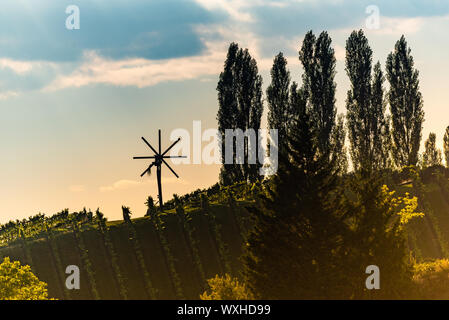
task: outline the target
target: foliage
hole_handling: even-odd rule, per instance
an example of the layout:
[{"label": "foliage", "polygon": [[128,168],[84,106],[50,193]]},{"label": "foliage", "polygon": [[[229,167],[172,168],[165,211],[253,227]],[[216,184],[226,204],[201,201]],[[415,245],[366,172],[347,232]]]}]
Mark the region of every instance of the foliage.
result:
[{"label": "foliage", "polygon": [[331,46],[331,39],[327,32],[323,31],[317,39],[311,30],[305,36],[299,54],[299,58],[302,63],[304,69],[303,78],[303,87],[302,91],[305,96],[308,110],[312,121],[317,128],[317,132],[316,136],[318,149],[321,154],[330,154],[331,135],[334,128],[336,115],[335,98],[336,84],[334,80],[336,72],[335,69],[336,62],[334,50]]},{"label": "foliage", "polygon": [[415,290],[416,298],[423,299],[449,299],[449,260],[444,259],[416,264],[415,263],[413,279],[415,284]]},{"label": "foliage", "polygon": [[442,159],[441,150],[439,150],[436,146],[436,134],[431,132],[428,139],[426,140],[425,145],[425,151],[423,155],[423,168],[428,167],[440,165],[442,164]]},{"label": "foliage", "polygon": [[245,285],[239,282],[239,280],[235,278],[231,278],[230,274],[225,274],[222,278],[217,275],[213,278],[209,279],[208,282],[209,289],[199,296],[201,300],[251,300],[255,298],[253,296]]},{"label": "foliage", "polygon": [[389,128],[385,111],[385,106],[383,84],[384,79],[379,61],[375,66],[372,75],[372,51],[362,30],[357,31],[353,31],[346,43],[346,72],[351,82],[351,88],[348,92],[346,101],[349,138],[351,145],[351,154],[353,165],[356,170],[361,170],[366,174],[373,170],[377,170],[385,168],[389,157],[388,150],[389,140],[385,141],[389,136]]},{"label": "foliage", "polygon": [[414,61],[404,36],[402,36],[396,43],[393,52],[389,54],[386,64],[387,76],[390,86],[388,97],[392,119],[392,141],[393,155],[396,166],[400,168],[404,166],[417,164],[424,119],[423,102],[422,96],[419,90],[419,72],[414,67]]},{"label": "foliage", "polygon": [[[259,179],[258,169],[261,165],[251,165],[247,163],[245,165],[235,164],[225,164],[225,142],[224,135],[226,129],[240,129],[244,131],[248,129],[254,129],[257,137],[257,132],[260,127],[262,113],[263,109],[262,98],[262,78],[258,73],[257,62],[252,58],[247,49],[243,50],[235,43],[230,43],[226,61],[217,86],[219,107],[217,118],[218,120],[218,129],[221,137],[222,157],[223,166],[220,175],[220,183],[226,185],[243,180],[255,181]],[[249,148],[244,148],[245,152],[244,159],[247,159]],[[249,147],[248,142],[245,145]]]},{"label": "foliage", "polygon": [[156,291],[153,286],[150,276],[148,272],[143,254],[137,232],[130,218],[131,212],[128,207],[122,206],[123,213],[124,219],[128,228],[129,238],[133,245],[134,251],[135,256],[139,266],[141,272],[144,278],[145,287],[147,294],[150,299],[156,299]]},{"label": "foliage", "polygon": [[[348,278],[347,297],[359,299],[371,298],[382,299],[395,299],[405,297],[411,285],[411,268],[404,230],[404,226],[412,219],[425,216],[421,213],[416,211],[418,204],[417,197],[410,197],[407,193],[402,197],[395,197],[395,191],[390,191],[387,186],[381,184],[380,179],[374,177],[363,179],[357,177],[352,187],[353,191],[356,195],[356,200],[349,200],[348,206],[350,219],[348,220],[349,232],[344,242],[348,259],[345,272]],[[366,277],[365,268],[373,264],[378,266],[382,272],[382,290],[367,290],[363,284]]]},{"label": "foliage", "polygon": [[99,300],[100,296],[97,287],[95,276],[95,271],[93,270],[91,261],[89,257],[88,251],[84,242],[83,237],[80,231],[78,222],[76,219],[72,219],[71,223],[72,230],[74,237],[75,242],[77,246],[82,263],[82,266],[88,277],[92,296],[94,299]]},{"label": "foliage", "polygon": [[125,222],[131,222],[131,214],[132,214],[129,207],[123,206],[122,207],[123,218]]},{"label": "foliage", "polygon": [[231,273],[231,265],[229,259],[229,252],[226,244],[224,243],[222,234],[221,225],[217,223],[217,220],[214,212],[210,208],[209,200],[205,195],[201,195],[201,204],[203,213],[208,219],[209,228],[214,239],[215,245],[217,249],[221,262],[222,266],[223,266],[226,273]]},{"label": "foliage", "polygon": [[268,129],[278,129],[278,152],[285,152],[285,148],[284,146],[287,142],[287,137],[290,120],[292,115],[292,111],[290,105],[290,72],[286,69],[287,61],[281,52],[274,59],[271,71],[271,83],[268,87],[266,92],[268,105]]},{"label": "foliage", "polygon": [[245,282],[258,299],[294,299],[335,298],[339,297],[340,288],[344,283],[343,272],[344,262],[338,251],[342,249],[341,240],[345,227],[341,219],[343,212],[339,209],[340,193],[334,192],[338,176],[338,167],[335,163],[335,158],[331,162],[329,155],[333,150],[330,141],[323,143],[318,137],[323,137],[322,130],[328,131],[330,127],[323,127],[315,121],[316,113],[312,108],[308,109],[303,103],[297,103],[298,117],[289,137],[288,156],[280,154],[278,171],[267,186],[265,190],[266,195],[261,195],[261,208],[253,209],[255,225],[247,240],[246,251],[243,258]]},{"label": "foliage", "polygon": [[47,284],[39,280],[32,272],[30,266],[26,265],[22,267],[19,261],[11,262],[7,256],[0,265],[0,299],[5,300],[48,300]]},{"label": "foliage", "polygon": [[147,211],[145,215],[145,216],[149,217],[154,218],[157,212],[157,209],[154,203],[154,199],[150,196],[149,195],[145,203],[145,204],[147,207]]},{"label": "foliage", "polygon": [[112,267],[112,270],[114,275],[114,279],[118,288],[121,298],[126,300],[128,296],[124,277],[118,263],[118,257],[110,236],[108,227],[106,224],[107,220],[98,208],[96,211],[96,219],[98,224],[98,228],[102,236],[104,245],[107,253],[109,262]]},{"label": "foliage", "polygon": [[190,215],[186,214],[183,204],[177,195],[173,195],[177,205],[176,208],[176,214],[180,223],[185,242],[189,250],[189,253],[195,265],[198,278],[200,283],[205,283],[206,278],[202,262],[200,256],[198,247],[198,243],[194,236],[194,228],[191,223],[191,219]]}]

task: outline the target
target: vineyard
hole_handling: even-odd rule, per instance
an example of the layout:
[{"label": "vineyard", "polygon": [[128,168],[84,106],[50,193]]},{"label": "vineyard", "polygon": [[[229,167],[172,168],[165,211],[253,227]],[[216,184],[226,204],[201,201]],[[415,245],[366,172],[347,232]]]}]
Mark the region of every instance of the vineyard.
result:
[{"label": "vineyard", "polygon": [[[0,233],[1,240],[0,255],[29,264],[41,280],[47,282],[50,296],[61,299],[164,299],[197,298],[204,289],[207,279],[222,273],[237,274],[240,267],[239,257],[242,250],[243,237],[250,225],[248,213],[245,207],[252,205],[251,194],[253,188],[235,186],[225,192],[208,196],[207,189],[181,197],[166,204],[169,209],[161,215],[150,215],[141,218],[108,222],[100,211],[93,212],[85,209],[81,212],[69,213],[68,209],[50,217],[40,214],[23,221],[10,222],[2,226]],[[81,290],[65,290],[65,268],[69,265],[76,265],[80,267],[81,277]],[[233,193],[239,192],[242,198],[234,199]]]},{"label": "vineyard", "polygon": [[[67,209],[50,217],[40,214],[23,221],[8,222],[0,228],[0,256],[20,261],[31,266],[34,273],[43,281],[47,282],[50,296],[61,299],[197,299],[204,290],[207,279],[227,273],[238,277],[241,266],[240,260],[246,235],[251,226],[249,208],[255,205],[255,200],[263,187],[259,184],[249,185],[242,183],[222,189],[216,185],[206,190],[199,190],[181,197],[176,196],[167,203],[167,208],[163,214],[158,214],[150,205],[147,215],[141,218],[131,219],[131,211],[124,207],[124,221],[107,221],[99,210],[95,212],[85,209],[80,212],[70,213]],[[411,253],[418,262],[436,258],[449,257],[449,189],[447,177],[437,172],[423,172],[420,179],[400,184],[401,177],[392,178],[397,194],[409,193],[418,196],[420,208],[425,214],[424,219],[418,219],[408,226],[408,242]],[[69,265],[78,265],[81,272],[81,290],[66,290],[65,285],[65,268]]]}]

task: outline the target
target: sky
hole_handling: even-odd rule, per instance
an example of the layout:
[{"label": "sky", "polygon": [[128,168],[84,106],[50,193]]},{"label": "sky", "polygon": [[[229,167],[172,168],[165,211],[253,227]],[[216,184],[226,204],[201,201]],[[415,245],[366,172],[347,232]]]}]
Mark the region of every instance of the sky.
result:
[{"label": "sky", "polygon": [[[50,215],[66,208],[76,212],[84,207],[94,210],[99,207],[110,220],[121,219],[121,205],[129,206],[135,217],[145,214],[145,200],[148,195],[157,196],[155,175],[140,178],[140,174],[146,167],[146,161],[132,160],[132,156],[152,154],[139,137],[144,136],[155,146],[158,128],[162,130],[162,145],[169,146],[171,131],[181,128],[193,133],[193,121],[201,121],[202,130],[216,128],[217,99],[216,86],[230,42],[237,42],[255,57],[266,88],[270,81],[269,71],[274,57],[281,50],[287,58],[292,80],[300,81],[302,71],[297,53],[305,33],[309,30],[319,33],[326,29],[332,38],[337,60],[337,105],[339,112],[345,113],[345,97],[350,84],[344,69],[345,42],[352,30],[364,29],[374,53],[374,61],[379,60],[384,68],[387,55],[393,50],[395,42],[404,34],[414,56],[416,68],[420,71],[420,86],[424,101],[425,118],[423,140],[433,131],[437,134],[438,146],[442,148],[442,138],[449,121],[448,59],[449,1],[299,0],[276,1],[272,0],[57,0],[1,0],[0,20],[0,223],[28,217],[41,212]],[[181,178],[177,179],[163,167],[163,188],[165,201],[175,193],[182,194],[214,184],[218,178],[219,166],[202,164],[171,164]],[[80,12],[66,11],[68,6],[76,6]],[[75,24],[79,16],[79,29]]]}]

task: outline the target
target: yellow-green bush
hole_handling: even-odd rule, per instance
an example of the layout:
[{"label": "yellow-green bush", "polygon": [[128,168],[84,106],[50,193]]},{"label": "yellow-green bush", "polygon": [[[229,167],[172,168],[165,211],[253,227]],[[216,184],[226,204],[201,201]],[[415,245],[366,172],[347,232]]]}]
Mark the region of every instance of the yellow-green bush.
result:
[{"label": "yellow-green bush", "polygon": [[417,299],[449,299],[449,260],[445,259],[440,260],[436,260],[432,262],[421,263],[414,266],[414,275],[413,279],[415,283]]},{"label": "yellow-green bush", "polygon": [[209,289],[200,295],[201,300],[250,300],[254,299],[252,294],[248,290],[245,285],[239,282],[237,278],[231,278],[230,274],[225,274],[224,278],[217,275],[213,278],[209,279],[208,282]]},{"label": "yellow-green bush", "polygon": [[30,266],[26,265],[22,267],[19,261],[11,262],[7,256],[0,265],[0,299],[5,300],[44,300],[48,299],[47,284],[39,280],[32,272]]}]

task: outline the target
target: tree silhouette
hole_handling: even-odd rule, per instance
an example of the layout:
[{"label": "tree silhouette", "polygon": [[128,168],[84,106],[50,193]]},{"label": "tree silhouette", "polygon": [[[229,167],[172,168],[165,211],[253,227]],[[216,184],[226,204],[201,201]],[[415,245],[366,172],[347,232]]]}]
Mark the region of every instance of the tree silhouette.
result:
[{"label": "tree silhouette", "polygon": [[434,133],[430,133],[428,138],[425,143],[425,151],[423,155],[423,167],[429,167],[442,164],[442,159],[441,150],[437,149],[436,144],[436,134]]},{"label": "tree silhouette", "polygon": [[353,166],[356,171],[361,171],[365,176],[374,170],[382,169],[387,165],[385,159],[388,159],[388,143],[384,141],[384,137],[388,137],[389,133],[388,123],[385,114],[385,106],[383,94],[383,83],[384,79],[379,62],[374,66],[374,75],[372,75],[372,51],[362,30],[352,32],[346,43],[346,71],[351,83],[351,88],[348,92],[346,101],[349,138],[351,145],[351,154]]},{"label": "tree silhouette", "polygon": [[446,161],[446,167],[448,167],[449,169],[449,125],[446,129],[444,137],[444,153]]},{"label": "tree silhouette", "polygon": [[271,70],[271,83],[266,90],[268,106],[268,125],[269,129],[278,129],[278,152],[285,152],[285,145],[287,142],[288,129],[291,117],[290,98],[290,73],[287,69],[287,61],[281,52],[275,58],[273,62],[273,66]]},{"label": "tree silhouette", "polygon": [[311,30],[305,36],[301,49],[299,52],[299,58],[302,63],[304,69],[303,80],[303,90],[307,103],[307,108],[310,113],[311,120],[316,131],[316,137],[318,141],[318,151],[322,154],[326,154],[331,155],[331,137],[335,124],[336,115],[335,98],[336,84],[334,80],[336,60],[334,50],[331,46],[331,39],[327,32],[322,32],[317,39]]},{"label": "tree silhouette", "polygon": [[396,42],[394,51],[389,54],[386,65],[387,76],[390,86],[388,97],[392,119],[392,140],[393,156],[396,166],[401,167],[411,165],[417,165],[418,157],[424,119],[423,102],[422,96],[419,90],[419,72],[414,67],[414,61],[404,36],[403,36]]},{"label": "tree silhouette", "polygon": [[262,78],[258,73],[257,62],[252,58],[247,49],[239,49],[237,43],[231,43],[228,52],[227,58],[217,86],[219,106],[218,116],[217,114],[219,136],[222,140],[221,148],[222,152],[222,160],[223,164],[220,175],[220,182],[225,185],[232,184],[233,182],[247,180],[253,182],[259,179],[259,172],[260,164],[248,164],[248,155],[251,148],[255,148],[255,154],[257,154],[257,145],[250,145],[247,138],[245,137],[244,155],[243,164],[236,164],[235,150],[233,150],[234,158],[234,164],[225,164],[225,141],[224,137],[226,129],[240,129],[244,132],[248,129],[255,130],[257,140],[257,133],[260,126],[263,109],[262,98]]}]

